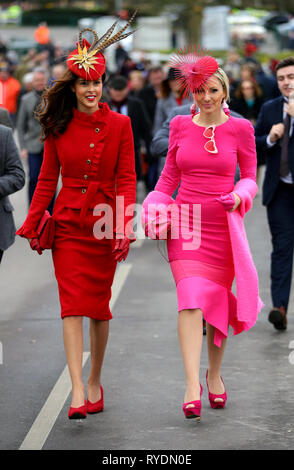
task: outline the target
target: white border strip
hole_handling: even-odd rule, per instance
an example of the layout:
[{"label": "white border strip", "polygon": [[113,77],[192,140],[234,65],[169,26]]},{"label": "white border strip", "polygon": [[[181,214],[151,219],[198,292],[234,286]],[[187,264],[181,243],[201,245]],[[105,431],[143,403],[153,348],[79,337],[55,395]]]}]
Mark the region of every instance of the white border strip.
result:
[{"label": "white border strip", "polygon": [[[59,414],[62,409],[67,398],[71,391],[72,385],[67,365],[63,371],[50,394],[34,422],[30,430],[18,450],[41,450],[48,436],[52,429]],[[112,309],[131,270],[133,264],[121,264],[116,272],[112,288],[112,295],[110,303],[110,309]],[[83,368],[86,363],[90,355],[90,352],[83,352]]]}]

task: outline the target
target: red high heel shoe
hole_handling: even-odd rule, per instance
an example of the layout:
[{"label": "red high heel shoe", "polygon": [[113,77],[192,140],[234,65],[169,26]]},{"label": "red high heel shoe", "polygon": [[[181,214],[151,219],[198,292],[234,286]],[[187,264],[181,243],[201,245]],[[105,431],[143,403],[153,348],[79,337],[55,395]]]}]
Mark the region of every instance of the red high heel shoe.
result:
[{"label": "red high heel shoe", "polygon": [[[222,394],[217,395],[210,392],[208,384],[208,369],[206,372],[206,381],[208,392],[210,404],[213,409],[219,409],[224,408],[227,400],[227,395],[226,391]],[[225,386],[222,377],[220,377],[223,384],[225,389]],[[216,399],[220,399],[223,401],[216,401]]]},{"label": "red high heel shoe", "polygon": [[85,419],[87,416],[86,406],[86,402],[85,400],[85,404],[81,406],[76,408],[74,407],[70,407],[68,414],[68,418],[71,419]]},{"label": "red high heel shoe", "polygon": [[[203,390],[201,384],[200,385],[200,400],[197,400],[189,402],[184,403],[182,408],[186,418],[189,419],[195,419],[200,422],[201,416],[201,398]],[[194,406],[189,406],[189,405],[193,405]]]},{"label": "red high heel shoe", "polygon": [[91,403],[88,399],[86,405],[88,415],[89,414],[93,414],[98,413],[103,411],[104,407],[103,394],[103,389],[100,385],[101,397],[97,402],[93,403]]}]

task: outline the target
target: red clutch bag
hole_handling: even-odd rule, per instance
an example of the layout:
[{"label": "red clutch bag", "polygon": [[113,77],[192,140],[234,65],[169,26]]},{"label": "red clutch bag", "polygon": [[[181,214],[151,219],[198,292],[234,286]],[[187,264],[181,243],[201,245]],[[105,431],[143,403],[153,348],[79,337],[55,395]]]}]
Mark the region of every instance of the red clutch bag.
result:
[{"label": "red clutch bag", "polygon": [[37,250],[41,254],[42,250],[53,248],[52,247],[54,241],[55,231],[55,221],[48,211],[46,210],[43,215],[39,224],[36,230],[39,238],[32,239],[31,244],[32,249]]}]

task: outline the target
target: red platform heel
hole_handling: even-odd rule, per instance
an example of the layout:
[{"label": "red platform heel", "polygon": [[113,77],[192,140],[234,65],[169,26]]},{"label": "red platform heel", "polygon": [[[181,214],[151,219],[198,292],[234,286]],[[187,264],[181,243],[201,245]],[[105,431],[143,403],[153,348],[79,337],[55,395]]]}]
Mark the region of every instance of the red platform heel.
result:
[{"label": "red platform heel", "polygon": [[88,415],[89,414],[93,414],[98,413],[103,411],[104,407],[103,394],[103,389],[100,385],[101,397],[97,402],[93,403],[88,400],[87,401],[86,406]]},{"label": "red platform heel", "polygon": [[70,407],[68,414],[68,418],[70,419],[74,419],[78,420],[85,419],[87,416],[86,406],[86,402],[85,400],[85,404],[81,406],[76,408],[74,407]]},{"label": "red platform heel", "polygon": [[195,419],[200,422],[201,416],[201,398],[203,390],[201,384],[200,385],[200,400],[197,400],[189,402],[184,403],[182,408],[186,418],[189,419]]},{"label": "red platform heel", "polygon": [[[206,372],[206,380],[209,398],[210,404],[213,409],[220,409],[224,408],[227,400],[227,395],[226,391],[222,394],[217,395],[210,392],[208,384],[208,369]],[[221,380],[225,389],[225,386],[222,378],[221,376]],[[221,401],[215,401],[219,399],[223,400]]]}]

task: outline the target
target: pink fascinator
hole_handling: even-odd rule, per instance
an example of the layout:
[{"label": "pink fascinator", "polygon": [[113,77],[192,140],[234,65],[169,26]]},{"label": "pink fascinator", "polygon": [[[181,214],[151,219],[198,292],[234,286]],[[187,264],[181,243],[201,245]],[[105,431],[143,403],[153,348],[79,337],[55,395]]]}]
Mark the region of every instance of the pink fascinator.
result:
[{"label": "pink fascinator", "polygon": [[219,67],[218,62],[211,56],[207,55],[207,51],[195,46],[189,46],[178,50],[171,58],[169,62],[170,67],[175,68],[175,75],[177,80],[180,84],[182,90],[185,97],[205,89],[205,82],[216,72]]}]

